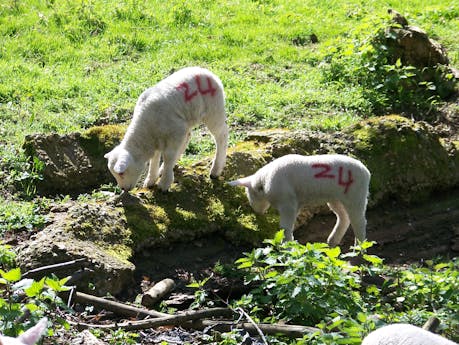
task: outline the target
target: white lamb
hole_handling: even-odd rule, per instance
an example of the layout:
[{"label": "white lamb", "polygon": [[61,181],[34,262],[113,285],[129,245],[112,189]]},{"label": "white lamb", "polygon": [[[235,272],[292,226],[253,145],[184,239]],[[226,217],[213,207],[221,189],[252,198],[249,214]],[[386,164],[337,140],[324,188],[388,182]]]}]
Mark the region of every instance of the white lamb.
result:
[{"label": "white lamb", "polygon": [[[144,182],[144,187],[150,187],[154,185],[158,177],[161,176],[158,186],[162,191],[168,191],[174,179],[173,169],[176,163],[188,145],[192,128],[200,124],[204,123],[212,134],[216,145],[216,152],[209,175],[214,179],[220,175],[225,165],[228,136],[228,131],[224,106],[224,93],[223,86],[219,78],[208,70],[197,67],[188,67],[180,70],[161,81],[155,86],[148,89],[141,94],[135,107],[133,118],[121,143],[105,156],[108,160],[108,167],[120,187],[126,191],[131,190],[136,184],[148,160],[149,168],[147,176]],[[161,157],[164,162],[159,168]]]},{"label": "white lamb", "polygon": [[436,334],[415,326],[408,324],[394,324],[382,327],[372,332],[366,337],[363,340],[362,345],[458,345],[456,343]]},{"label": "white lamb", "polygon": [[250,203],[255,212],[262,214],[272,205],[280,213],[280,226],[285,232],[285,240],[289,241],[293,240],[294,223],[301,207],[321,204],[326,202],[330,208],[337,216],[337,221],[327,240],[329,246],[335,246],[339,244],[350,224],[351,224],[356,238],[362,242],[366,237],[366,221],[365,214],[369,190],[370,172],[360,161],[344,155],[326,155],[304,156],[293,154],[284,156],[273,161],[261,168],[253,175],[230,182],[231,186],[244,186]]},{"label": "white lamb", "polygon": [[31,345],[36,344],[46,330],[48,321],[47,318],[42,318],[37,324],[21,334],[18,338],[14,338],[0,335],[0,345]]}]

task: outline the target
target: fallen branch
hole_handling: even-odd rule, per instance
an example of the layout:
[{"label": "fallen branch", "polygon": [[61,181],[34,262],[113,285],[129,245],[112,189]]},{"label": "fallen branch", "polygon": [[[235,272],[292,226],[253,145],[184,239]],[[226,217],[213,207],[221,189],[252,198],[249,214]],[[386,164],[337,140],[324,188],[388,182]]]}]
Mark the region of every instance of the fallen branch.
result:
[{"label": "fallen branch", "polygon": [[146,307],[151,307],[157,302],[161,299],[172,290],[175,288],[175,283],[171,278],[167,278],[162,280],[149,289],[146,293],[144,293],[142,297],[141,304]]},{"label": "fallen branch", "polygon": [[175,326],[182,325],[189,321],[197,320],[205,318],[216,317],[230,317],[233,313],[229,308],[213,308],[211,309],[195,311],[190,311],[177,315],[170,315],[153,319],[149,319],[136,321],[127,321],[119,323],[105,324],[91,324],[69,321],[69,323],[77,327],[78,330],[89,329],[96,329],[113,330],[117,329],[130,330],[135,330],[146,329],[169,325]]},{"label": "fallen branch", "polygon": [[203,330],[207,328],[211,328],[221,332],[228,332],[237,328],[246,330],[250,335],[255,336],[259,335],[259,329],[264,333],[262,334],[271,335],[281,334],[290,338],[300,338],[307,334],[320,331],[318,328],[306,326],[296,325],[268,324],[257,324],[256,327],[251,323],[236,323],[229,321],[201,320],[197,320],[183,325],[181,326],[185,328],[197,330]]},{"label": "fallen branch", "polygon": [[23,274],[22,273],[22,278],[27,278],[34,277],[32,278],[42,277],[48,274],[49,273],[55,273],[55,272],[60,270],[65,269],[76,267],[81,267],[83,262],[87,261],[86,260],[85,258],[79,258],[81,259],[77,259],[65,262],[49,265],[36,268],[28,271]]},{"label": "fallen branch", "polygon": [[75,292],[73,300],[76,302],[93,305],[115,313],[116,314],[121,316],[138,317],[168,317],[171,315],[164,313],[158,312],[153,310],[149,310],[140,308],[122,303],[109,300],[80,292]]}]

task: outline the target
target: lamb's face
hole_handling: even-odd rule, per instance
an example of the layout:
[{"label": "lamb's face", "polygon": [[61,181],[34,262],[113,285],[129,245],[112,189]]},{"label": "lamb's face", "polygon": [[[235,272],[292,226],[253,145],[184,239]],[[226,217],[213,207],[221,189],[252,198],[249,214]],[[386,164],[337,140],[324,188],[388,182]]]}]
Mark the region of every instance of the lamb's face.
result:
[{"label": "lamb's face", "polygon": [[270,204],[266,197],[262,184],[256,184],[258,185],[246,187],[246,193],[250,204],[256,213],[263,214],[267,211],[270,206]]},{"label": "lamb's face", "polygon": [[145,167],[145,164],[137,160],[126,150],[117,146],[115,149],[105,155],[108,160],[108,167],[110,171],[115,178],[119,187],[125,191],[129,191],[134,188],[141,174]]},{"label": "lamb's face", "polygon": [[256,213],[263,214],[267,211],[270,206],[270,204],[266,196],[262,182],[259,178],[258,180],[255,175],[251,175],[228,183],[232,186],[241,186],[246,188],[246,194],[248,198],[250,204]]}]

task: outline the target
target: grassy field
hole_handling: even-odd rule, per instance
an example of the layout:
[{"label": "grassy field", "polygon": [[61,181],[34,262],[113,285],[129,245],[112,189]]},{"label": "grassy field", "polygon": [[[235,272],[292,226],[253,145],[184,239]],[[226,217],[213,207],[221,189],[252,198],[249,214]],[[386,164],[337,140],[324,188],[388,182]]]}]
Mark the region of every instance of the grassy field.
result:
[{"label": "grassy field", "polygon": [[[129,119],[136,99],[143,90],[181,67],[195,65],[208,67],[221,77],[226,88],[229,123],[234,128],[250,126],[260,128],[277,127],[338,129],[359,118],[372,115],[372,105],[363,95],[362,86],[335,82],[325,79],[323,69],[338,47],[349,49],[343,54],[351,54],[354,40],[365,40],[386,15],[387,8],[394,8],[406,15],[411,24],[420,26],[447,48],[453,65],[459,65],[459,43],[457,32],[459,25],[459,5],[457,1],[434,0],[427,3],[421,0],[399,1],[287,1],[276,0],[258,1],[214,1],[206,0],[184,1],[104,1],[4,0],[0,6],[0,97],[1,145],[21,146],[24,134],[36,132],[66,132],[79,130],[97,123],[125,121]],[[318,43],[311,43],[310,34],[317,35]]]}]

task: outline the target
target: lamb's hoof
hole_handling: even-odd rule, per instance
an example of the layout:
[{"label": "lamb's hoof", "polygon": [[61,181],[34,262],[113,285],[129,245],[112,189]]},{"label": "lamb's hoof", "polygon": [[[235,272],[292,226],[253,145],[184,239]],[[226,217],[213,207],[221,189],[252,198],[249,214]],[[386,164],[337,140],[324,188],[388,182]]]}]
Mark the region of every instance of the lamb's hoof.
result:
[{"label": "lamb's hoof", "polygon": [[218,179],[220,175],[218,174],[219,175],[214,174],[210,174],[210,178],[214,180]]},{"label": "lamb's hoof", "polygon": [[153,188],[155,184],[153,183],[144,183],[143,186],[143,188],[147,189],[151,189]]},{"label": "lamb's hoof", "polygon": [[168,193],[170,189],[171,185],[166,186],[159,184],[157,186],[159,191],[163,193]]}]

